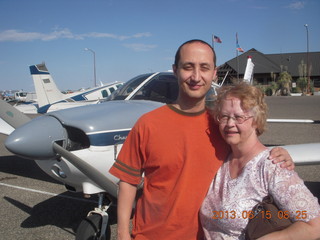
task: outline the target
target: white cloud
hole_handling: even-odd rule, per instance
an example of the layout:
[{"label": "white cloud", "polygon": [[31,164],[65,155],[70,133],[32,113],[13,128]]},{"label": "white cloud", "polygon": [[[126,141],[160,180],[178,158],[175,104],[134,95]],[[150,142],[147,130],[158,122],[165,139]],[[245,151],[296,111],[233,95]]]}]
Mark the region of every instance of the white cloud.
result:
[{"label": "white cloud", "polygon": [[42,41],[50,41],[58,39],[72,39],[81,40],[87,38],[111,38],[119,40],[124,40],[136,38],[149,37],[151,36],[151,33],[145,32],[147,33],[135,33],[137,34],[127,36],[123,35],[119,35],[108,33],[100,33],[96,32],[81,34],[76,34],[72,33],[69,29],[65,28],[66,29],[56,29],[50,33],[28,32],[22,32],[17,30],[11,29],[13,30],[7,30],[0,32],[0,42],[22,42],[39,40]]},{"label": "white cloud", "polygon": [[152,34],[147,32],[145,33],[139,33],[129,36],[123,35],[119,35],[107,33],[103,33],[91,32],[93,33],[83,34],[80,36],[84,37],[101,38],[111,38],[121,40],[121,41],[124,40],[135,38],[150,37],[151,35]]},{"label": "white cloud", "polygon": [[38,40],[47,41],[64,38],[78,38],[72,34],[68,29],[63,29],[61,30],[56,30],[48,34],[41,33],[35,32],[22,32],[15,30],[6,30],[2,32],[0,32],[0,41],[5,42],[3,41],[17,42],[21,42]]},{"label": "white cloud", "polygon": [[148,51],[157,47],[156,45],[139,44],[124,44],[124,46],[138,52],[143,51]]},{"label": "white cloud", "polygon": [[150,37],[151,35],[151,33],[147,32],[145,33],[138,33],[132,36],[132,37],[137,38],[146,37]]},{"label": "white cloud", "polygon": [[289,5],[286,7],[294,10],[298,10],[303,9],[306,3],[307,2],[301,1],[295,1],[297,2],[293,2]]}]

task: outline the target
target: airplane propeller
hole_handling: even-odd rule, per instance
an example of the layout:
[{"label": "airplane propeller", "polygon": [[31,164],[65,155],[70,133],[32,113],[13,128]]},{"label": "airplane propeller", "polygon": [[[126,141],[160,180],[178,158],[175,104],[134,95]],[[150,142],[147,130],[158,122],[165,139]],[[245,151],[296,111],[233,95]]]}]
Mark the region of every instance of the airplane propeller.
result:
[{"label": "airplane propeller", "polygon": [[55,152],[63,157],[71,163],[77,168],[84,174],[98,185],[109,193],[114,197],[117,198],[118,186],[109,179],[106,176],[99,172],[89,164],[78,157],[74,154],[65,149],[55,142],[53,144],[53,149]]},{"label": "airplane propeller", "polygon": [[34,160],[41,160],[56,159],[56,154],[52,148],[52,143],[59,141],[63,144],[66,145],[67,134],[60,121],[53,117],[45,115],[38,117],[32,121],[30,121],[18,128],[8,136],[5,142],[5,145],[8,150],[17,155]]},{"label": "airplane propeller", "polygon": [[[18,155],[20,155],[26,158],[41,160],[56,159],[60,157],[63,157],[81,171],[85,175],[100,187],[108,192],[112,196],[117,198],[118,186],[104,175],[80,158],[64,148],[68,137],[65,128],[63,128],[61,122],[56,118],[52,116],[46,115],[41,116],[31,121],[31,119],[1,99],[0,104],[1,109],[0,114],[0,118],[1,118],[14,129],[19,128],[17,131],[13,131],[7,138],[5,144],[8,150]],[[47,137],[43,137],[43,132],[45,132]]]}]

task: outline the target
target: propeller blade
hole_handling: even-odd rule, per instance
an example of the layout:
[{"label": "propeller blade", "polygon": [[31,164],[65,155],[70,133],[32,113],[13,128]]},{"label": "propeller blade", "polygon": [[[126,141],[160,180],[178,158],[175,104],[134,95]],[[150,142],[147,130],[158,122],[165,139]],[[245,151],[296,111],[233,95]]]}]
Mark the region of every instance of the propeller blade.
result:
[{"label": "propeller blade", "polygon": [[6,102],[2,100],[0,100],[0,118],[1,118],[7,123],[15,129],[23,125],[31,120],[30,118],[12,106]]},{"label": "propeller blade", "polygon": [[56,143],[54,142],[53,144],[53,148],[55,152],[59,154],[71,163],[76,167],[84,174],[98,185],[109,193],[114,197],[116,198],[117,197],[118,189],[118,185],[113,182],[108,178],[90,165],[74,154],[68,151]]}]

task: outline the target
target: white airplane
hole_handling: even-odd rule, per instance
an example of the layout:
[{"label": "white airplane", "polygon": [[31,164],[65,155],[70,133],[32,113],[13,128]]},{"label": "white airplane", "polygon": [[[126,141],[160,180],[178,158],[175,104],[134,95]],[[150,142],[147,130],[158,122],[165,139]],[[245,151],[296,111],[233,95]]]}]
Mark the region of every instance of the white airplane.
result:
[{"label": "white airplane", "polygon": [[[41,169],[53,178],[63,183],[69,191],[82,192],[87,195],[98,194],[99,198],[99,204],[87,217],[79,226],[76,236],[76,240],[88,239],[92,237],[96,239],[110,239],[108,207],[116,202],[118,187],[118,179],[107,172],[113,164],[129,132],[136,121],[141,115],[167,103],[171,103],[176,99],[178,92],[177,81],[173,74],[167,73],[143,74],[129,81],[121,88],[116,91],[109,98],[114,100],[93,105],[51,112],[31,120],[8,104],[3,101],[0,102],[0,116],[3,120],[0,124],[0,130],[4,129],[2,133],[9,135],[4,143],[7,149],[16,155],[35,160]],[[320,143],[308,144],[285,146],[293,158],[296,164],[320,164]],[[105,195],[110,200],[106,205]],[[206,102],[211,104],[211,98]]]},{"label": "white airplane", "polygon": [[22,91],[19,91],[14,93],[14,100],[17,102],[25,102],[23,103],[29,102],[33,102],[37,101],[36,96],[36,94],[34,93]]},{"label": "white airplane", "polygon": [[92,88],[85,90],[67,94],[62,93],[58,88],[53,79],[51,75],[48,71],[45,62],[41,64],[33,65],[29,67],[33,80],[37,97],[37,104],[21,104],[14,106],[22,112],[27,113],[44,113],[58,110],[86,105],[95,104],[101,100],[111,95],[111,93],[124,84],[120,82],[116,82],[101,86]]},{"label": "white airplane", "polygon": [[[143,74],[129,81],[121,88],[114,92],[109,98],[124,99],[120,101],[107,101],[92,105],[51,112],[31,120],[19,111],[4,102],[0,102],[0,132],[9,136],[6,141],[6,147],[15,154],[35,160],[39,167],[53,178],[63,183],[69,191],[82,192],[86,194],[99,194],[99,206],[93,211],[89,213],[87,218],[81,223],[77,232],[77,239],[86,239],[87,234],[98,235],[97,231],[102,233],[98,239],[106,239],[110,232],[108,222],[107,206],[101,203],[106,201],[105,196],[114,201],[117,196],[117,187],[118,179],[108,174],[108,170],[111,166],[133,124],[141,115],[166,103],[171,103],[176,99],[178,91],[177,81],[172,72],[163,72],[165,73]],[[29,143],[29,149],[25,143]],[[91,226],[97,226],[96,230]],[[150,99],[148,101],[139,99]]]}]

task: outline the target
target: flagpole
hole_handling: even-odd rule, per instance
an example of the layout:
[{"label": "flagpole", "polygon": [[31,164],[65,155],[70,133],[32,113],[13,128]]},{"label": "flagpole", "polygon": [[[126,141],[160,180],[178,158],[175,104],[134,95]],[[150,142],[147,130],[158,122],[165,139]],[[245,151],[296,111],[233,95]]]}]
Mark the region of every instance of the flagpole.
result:
[{"label": "flagpole", "polygon": [[238,35],[236,31],[236,52],[237,66],[237,80],[239,80],[239,66],[238,51]]},{"label": "flagpole", "polygon": [[212,47],[214,50],[214,35],[212,33]]},{"label": "flagpole", "polygon": [[237,64],[237,79],[239,82],[239,62],[238,55],[238,51],[236,48],[236,52]]}]

